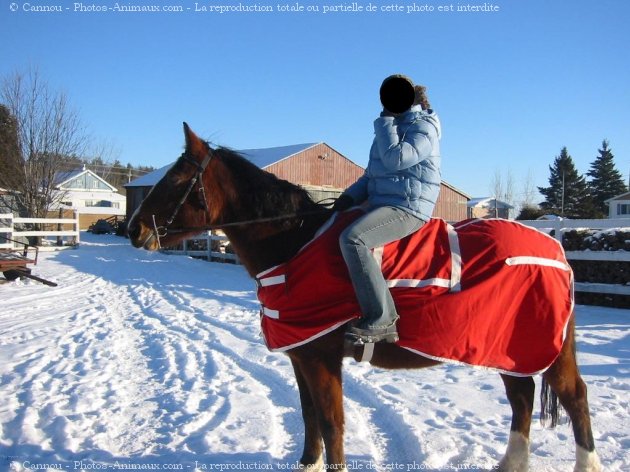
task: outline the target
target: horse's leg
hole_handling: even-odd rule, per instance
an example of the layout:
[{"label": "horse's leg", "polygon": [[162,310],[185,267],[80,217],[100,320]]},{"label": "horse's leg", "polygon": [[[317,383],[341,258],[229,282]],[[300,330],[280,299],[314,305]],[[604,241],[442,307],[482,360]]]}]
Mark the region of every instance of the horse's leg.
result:
[{"label": "horse's leg", "polygon": [[498,470],[508,472],[528,472],[529,450],[529,436],[533,407],[535,384],[532,377],[516,377],[502,374],[501,377],[505,385],[506,393],[512,409],[512,419],[508,444],[506,452],[499,464]]},{"label": "horse's leg", "polygon": [[300,462],[303,466],[314,472],[323,470],[324,466],[323,461],[323,455],[322,440],[317,417],[315,406],[306,381],[297,362],[291,359],[293,366],[299,390],[303,421],[304,419],[305,430],[304,447],[302,456]]},{"label": "horse's leg", "polygon": [[602,470],[601,464],[595,448],[591,427],[586,386],[581,377],[576,363],[575,346],[574,319],[572,316],[567,332],[567,337],[560,354],[551,366],[542,376],[556,394],[561,404],[567,412],[571,420],[576,444],[576,459],[575,472],[598,472]]},{"label": "horse's leg", "polygon": [[338,470],[345,470],[345,459],[343,442],[344,424],[343,398],[341,372],[342,362],[342,351],[337,354],[325,359],[307,352],[300,356],[292,356],[302,375],[309,392],[317,419],[320,432],[324,442],[326,453],[327,469]]}]

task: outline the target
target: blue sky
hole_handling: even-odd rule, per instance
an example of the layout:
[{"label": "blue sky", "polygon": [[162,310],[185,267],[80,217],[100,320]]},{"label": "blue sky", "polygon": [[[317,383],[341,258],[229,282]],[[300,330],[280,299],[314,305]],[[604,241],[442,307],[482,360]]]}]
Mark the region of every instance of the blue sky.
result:
[{"label": "blue sky", "polygon": [[[499,6],[499,13],[439,13],[439,5],[468,5],[469,1],[417,1],[435,7],[430,13],[388,13],[379,11],[382,5],[414,5],[413,0],[375,0],[376,13],[196,13],[194,0],[128,0],[119,4],[178,5],[192,9],[179,13],[76,13],[70,0],[31,0],[30,5],[63,5],[63,13],[24,12],[24,1],[16,0],[13,13],[9,0],[0,6],[0,76],[34,66],[53,86],[65,90],[93,136],[113,144],[121,161],[160,167],[178,157],[183,142],[182,121],[213,142],[239,149],[324,141],[361,165],[365,165],[373,134],[372,121],[379,114],[378,89],[384,76],[401,71],[428,87],[431,102],[443,121],[443,178],[473,197],[488,196],[495,172],[513,174],[517,193],[530,170],[537,186],[547,185],[548,167],[566,145],[580,172],[586,173],[604,138],[609,139],[619,170],[627,177],[630,167],[630,61],[628,57],[630,4],[627,0],[499,0],[485,4]],[[339,0],[288,1],[288,5],[313,5],[350,4]],[[198,5],[238,4],[239,0],[199,0]],[[277,0],[240,0],[242,4],[277,5]],[[95,0],[98,5],[115,6],[114,0]],[[366,7],[371,2],[358,0],[357,4]]]}]

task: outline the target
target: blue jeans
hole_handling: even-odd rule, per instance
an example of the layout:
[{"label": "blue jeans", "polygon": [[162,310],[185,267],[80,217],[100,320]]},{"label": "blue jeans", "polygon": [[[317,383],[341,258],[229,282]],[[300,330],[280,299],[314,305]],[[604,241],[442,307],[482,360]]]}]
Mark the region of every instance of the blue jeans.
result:
[{"label": "blue jeans", "polygon": [[340,236],[340,243],[341,251],[347,265],[363,317],[358,326],[363,329],[378,329],[387,327],[394,323],[398,317],[392,296],[382,274],[380,265],[373,256],[371,249],[402,238],[414,232],[423,226],[424,221],[399,208],[385,206],[375,208],[348,227]]}]

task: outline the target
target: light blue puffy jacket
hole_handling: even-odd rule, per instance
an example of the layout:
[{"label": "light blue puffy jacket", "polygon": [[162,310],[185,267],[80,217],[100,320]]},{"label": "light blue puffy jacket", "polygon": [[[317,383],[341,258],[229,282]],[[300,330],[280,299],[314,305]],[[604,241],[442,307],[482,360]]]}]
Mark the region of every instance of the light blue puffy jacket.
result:
[{"label": "light blue puffy jacket", "polygon": [[403,209],[426,221],[431,217],[439,192],[441,179],[439,142],[441,135],[441,128],[438,116],[431,110],[422,110],[418,104],[399,117],[381,116],[374,121],[375,137],[370,151],[369,162],[364,175],[345,191],[359,205],[367,199],[371,207],[392,206]]}]

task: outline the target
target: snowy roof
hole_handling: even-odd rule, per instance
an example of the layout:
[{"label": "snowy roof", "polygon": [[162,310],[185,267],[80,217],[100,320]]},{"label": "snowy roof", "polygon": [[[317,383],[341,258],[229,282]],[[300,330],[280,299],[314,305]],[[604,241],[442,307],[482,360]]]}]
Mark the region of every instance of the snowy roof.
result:
[{"label": "snowy roof", "polygon": [[[277,147],[257,149],[247,149],[235,151],[259,167],[263,169],[306,150],[318,144],[319,143],[307,143]],[[153,186],[159,182],[174,164],[174,162],[138,178],[125,185],[125,187],[146,187]]]},{"label": "snowy roof", "polygon": [[319,143],[308,143],[304,144],[301,144],[277,147],[258,149],[248,149],[236,151],[243,156],[259,167],[263,169],[306,150],[318,144]]},{"label": "snowy roof", "polygon": [[125,187],[151,187],[161,180],[172,166],[173,166],[174,162],[163,167],[153,171],[135,179],[128,183],[123,186]]},{"label": "snowy roof", "polygon": [[618,195],[609,199],[605,201],[605,203],[609,203],[615,200],[626,200],[630,199],[630,192],[627,192],[620,195]]},{"label": "snowy roof", "polygon": [[80,175],[86,171],[85,167],[81,168],[78,168],[71,171],[63,172],[59,172],[55,175],[54,182],[55,185],[58,186]]},{"label": "snowy roof", "polygon": [[494,208],[495,206],[499,208],[507,208],[511,209],[515,207],[507,203],[492,197],[482,197],[480,198],[474,198],[470,200],[466,205],[470,208],[476,207],[485,208],[490,208],[488,207]]},{"label": "snowy roof", "polygon": [[565,219],[565,218],[562,217],[557,215],[551,214],[546,214],[536,218],[536,220],[545,221],[561,221]]},{"label": "snowy roof", "polygon": [[112,192],[116,192],[117,189],[95,173],[88,169],[84,165],[82,168],[78,168],[74,170],[66,172],[59,172],[55,174],[54,181],[54,185],[57,189],[63,187],[66,183],[70,182],[74,179],[84,174],[89,174],[107,186]]}]

